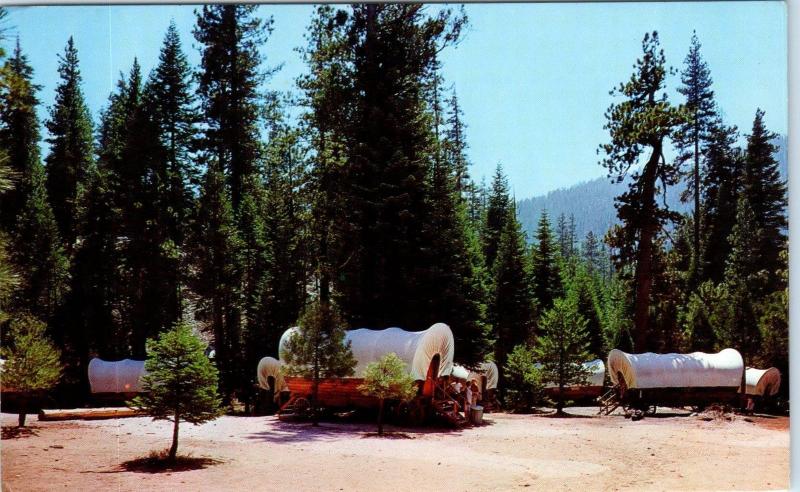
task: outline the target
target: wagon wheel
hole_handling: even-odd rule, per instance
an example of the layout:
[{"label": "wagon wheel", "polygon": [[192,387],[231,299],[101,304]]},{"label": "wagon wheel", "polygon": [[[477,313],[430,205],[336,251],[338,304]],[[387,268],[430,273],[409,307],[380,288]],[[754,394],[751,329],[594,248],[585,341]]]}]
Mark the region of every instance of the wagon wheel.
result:
[{"label": "wagon wheel", "polygon": [[408,424],[414,426],[421,425],[425,420],[426,415],[425,412],[425,407],[421,400],[416,400],[408,403],[408,409],[409,411],[407,419]]},{"label": "wagon wheel", "polygon": [[303,397],[300,397],[295,400],[293,404],[293,412],[302,417],[309,417],[310,415],[311,406],[309,400]]},{"label": "wagon wheel", "polygon": [[411,409],[411,404],[408,402],[401,402],[394,407],[393,415],[396,422],[401,423],[406,423],[410,421]]},{"label": "wagon wheel", "polygon": [[646,416],[653,416],[656,414],[657,410],[657,406],[655,405],[648,405],[644,412]]}]

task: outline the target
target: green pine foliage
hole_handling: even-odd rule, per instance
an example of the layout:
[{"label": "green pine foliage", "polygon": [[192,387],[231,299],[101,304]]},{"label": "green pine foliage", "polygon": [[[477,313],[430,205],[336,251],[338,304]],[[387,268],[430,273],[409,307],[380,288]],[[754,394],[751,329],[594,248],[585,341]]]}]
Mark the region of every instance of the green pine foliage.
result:
[{"label": "green pine foliage", "polygon": [[703,176],[703,222],[704,239],[702,248],[703,258],[701,264],[702,278],[718,283],[724,280],[725,264],[731,250],[729,238],[736,220],[736,205],[743,188],[742,178],[744,170],[744,157],[741,151],[735,147],[738,136],[736,127],[728,127],[718,121],[710,133],[705,154],[705,172]]},{"label": "green pine foliage", "polygon": [[383,435],[384,406],[387,399],[406,401],[411,400],[417,394],[417,387],[414,380],[408,373],[406,363],[392,352],[385,355],[378,360],[367,365],[364,374],[363,382],[358,388],[363,394],[377,398],[379,402],[378,425],[378,434]]},{"label": "green pine foliage", "polygon": [[198,204],[193,255],[197,266],[196,276],[193,280],[193,288],[201,297],[198,316],[207,321],[214,338],[214,348],[219,366],[221,391],[226,403],[232,393],[239,385],[236,375],[241,362],[240,351],[240,276],[238,257],[241,245],[234,219],[232,207],[222,171],[217,163],[212,161],[208,165]]},{"label": "green pine foliage", "polygon": [[761,267],[768,272],[766,288],[770,291],[778,290],[784,286],[776,273],[783,268],[781,252],[786,248],[786,237],[785,232],[788,225],[786,216],[787,198],[786,182],[780,176],[775,158],[776,146],[772,143],[776,135],[765,128],[764,113],[760,108],[756,112],[751,133],[747,138],[747,147],[743,180],[743,193],[753,211],[755,224],[760,230],[760,240],[750,252]]},{"label": "green pine foliage", "polygon": [[562,414],[564,405],[563,394],[564,388],[568,386],[585,384],[589,372],[581,365],[591,359],[591,355],[588,350],[589,345],[586,330],[587,321],[579,314],[577,305],[573,300],[560,298],[555,300],[552,308],[543,313],[539,326],[539,333],[534,350],[535,359],[541,364],[542,379],[545,383],[549,382],[557,385],[559,389],[556,403],[557,413]]},{"label": "green pine foliage", "polygon": [[[518,221],[515,216],[515,208],[512,203],[508,209],[504,227],[501,236],[493,273],[493,290],[489,306],[489,317],[495,339],[494,359],[500,367],[505,367],[510,353],[514,347],[533,341],[536,315],[536,301],[533,293],[531,273],[526,252],[525,240]],[[509,387],[509,375],[503,374],[504,384],[500,385],[501,390]]]},{"label": "green pine foliage", "polygon": [[[285,368],[288,374],[299,375],[313,380],[312,404],[317,408],[319,380],[323,378],[336,378],[352,376],[356,363],[349,342],[345,343],[344,321],[336,308],[332,305],[315,300],[305,307],[298,320],[298,330],[292,334],[280,356],[285,363]],[[314,425],[317,425],[318,413],[313,411]]]},{"label": "green pine foliage", "polygon": [[534,350],[528,344],[519,344],[511,351],[503,368],[506,380],[504,401],[509,408],[515,411],[524,412],[530,411],[535,406],[545,401],[544,390],[545,385],[543,372],[537,364],[537,359]]},{"label": "green pine foliage", "polygon": [[544,310],[552,307],[554,300],[562,294],[563,290],[557,258],[557,252],[547,212],[543,211],[539,220],[534,246],[531,253],[532,277],[534,296],[540,309]]},{"label": "green pine foliage", "polygon": [[[4,387],[13,388],[24,395],[34,392],[40,392],[52,388],[60,380],[62,373],[61,354],[47,336],[45,323],[28,314],[19,314],[13,318],[5,335],[8,341],[0,350],[0,356],[5,360],[0,367],[0,375]],[[25,396],[23,397],[19,412],[19,427],[25,426],[26,408]]]},{"label": "green pine foliage", "polygon": [[256,173],[262,152],[259,136],[259,125],[262,107],[259,87],[274,70],[262,71],[262,58],[258,48],[267,42],[272,29],[272,18],[262,19],[255,15],[257,5],[228,4],[224,5],[206,5],[196,12],[197,22],[193,35],[201,47],[201,66],[197,75],[198,87],[205,128],[202,147],[217,158],[225,171],[230,188],[232,208],[237,214],[250,177]]},{"label": "green pine foliage", "polygon": [[32,83],[33,71],[17,42],[14,55],[6,64],[4,72],[7,90],[2,92],[3,104],[0,113],[0,145],[8,151],[8,163],[18,178],[17,186],[2,197],[0,224],[13,237],[12,260],[21,274],[21,289],[17,292],[15,305],[20,309],[25,310],[42,319],[51,320],[66,294],[69,266],[45,188],[45,172],[40,159],[39,145],[40,133],[36,107],[39,103],[35,92],[40,88]]},{"label": "green pine foliage", "polygon": [[[629,190],[617,198],[617,215],[622,224],[613,230],[610,245],[617,250],[616,259],[618,267],[633,266],[634,308],[634,339],[636,350],[643,351],[650,347],[650,319],[655,241],[662,225],[677,218],[674,213],[658,205],[656,198],[679,179],[679,166],[662,159],[665,141],[685,119],[684,111],[669,104],[665,90],[665,81],[668,73],[664,53],[660,46],[658,33],[645,33],[642,43],[643,55],[636,61],[631,78],[610,93],[615,96],[621,96],[623,100],[610,106],[606,112],[607,121],[604,127],[610,134],[610,143],[601,145],[599,151],[605,155],[600,164],[608,170],[609,178],[620,183],[627,174],[632,178]],[[648,159],[641,169],[633,170],[643,155]]]},{"label": "green pine foliage", "polygon": [[82,80],[79,67],[78,52],[72,37],[69,37],[63,56],[59,56],[59,68],[60,82],[56,90],[55,104],[50,110],[50,116],[46,124],[50,136],[47,141],[51,149],[46,159],[47,179],[47,193],[59,228],[59,232],[68,252],[72,251],[78,229],[78,221],[81,216],[80,203],[88,173],[93,161],[92,120],[81,89]]},{"label": "green pine foliage", "polygon": [[586,320],[586,332],[588,344],[588,350],[591,359],[604,358],[607,353],[605,346],[598,295],[598,285],[594,278],[589,274],[586,266],[581,264],[576,269],[575,275],[573,275],[566,287],[566,297],[576,305],[578,313]]},{"label": "green pine foliage", "polygon": [[500,237],[503,230],[505,221],[508,216],[508,210],[510,206],[509,187],[507,178],[502,170],[502,166],[498,163],[495,172],[487,201],[485,215],[485,221],[482,233],[483,250],[487,269],[492,271],[500,242]]},{"label": "green pine foliage", "polygon": [[701,194],[702,176],[701,163],[709,144],[710,136],[715,126],[717,114],[710,71],[700,52],[701,45],[695,32],[693,33],[689,52],[684,61],[685,67],[681,74],[682,85],[677,91],[686,97],[685,108],[689,116],[673,137],[673,141],[678,151],[677,164],[681,165],[688,162],[691,164],[691,170],[685,173],[689,186],[682,198],[683,202],[693,198],[693,222],[691,258],[689,282],[692,287],[696,286],[700,277],[702,253],[701,244],[703,225],[703,212],[701,204]]},{"label": "green pine foliage", "polygon": [[182,421],[197,425],[217,418],[220,414],[220,400],[217,393],[218,381],[218,373],[216,367],[205,355],[205,344],[191,329],[187,324],[177,323],[171,330],[164,332],[156,339],[148,339],[147,350],[148,354],[145,364],[146,375],[142,376],[143,393],[130,403],[132,407],[143,410],[155,420],[165,420],[173,422],[172,444],[169,450],[169,460],[175,460],[178,447],[179,425]]}]

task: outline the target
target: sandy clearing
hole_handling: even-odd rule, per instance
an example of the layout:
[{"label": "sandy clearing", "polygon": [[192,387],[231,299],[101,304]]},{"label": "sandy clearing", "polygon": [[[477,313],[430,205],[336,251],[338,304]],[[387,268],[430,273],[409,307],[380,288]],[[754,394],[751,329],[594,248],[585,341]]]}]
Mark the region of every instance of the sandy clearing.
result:
[{"label": "sandy clearing", "polygon": [[[401,429],[402,434],[389,439],[370,437],[374,425],[324,423],[316,429],[307,424],[283,424],[272,417],[225,417],[201,426],[182,426],[180,451],[198,457],[212,457],[222,462],[199,469],[157,473],[125,470],[121,463],[169,446],[171,426],[144,417],[101,421],[40,422],[30,418],[33,434],[2,441],[2,477],[4,490],[283,490],[459,490],[470,491],[493,490],[763,490],[788,488],[789,467],[788,418],[704,422],[678,413],[632,423],[620,416],[559,419],[537,416],[492,414],[485,426],[455,431],[431,429]],[[3,427],[14,425],[15,415],[2,414]],[[588,414],[594,409],[574,409],[576,413]]]}]

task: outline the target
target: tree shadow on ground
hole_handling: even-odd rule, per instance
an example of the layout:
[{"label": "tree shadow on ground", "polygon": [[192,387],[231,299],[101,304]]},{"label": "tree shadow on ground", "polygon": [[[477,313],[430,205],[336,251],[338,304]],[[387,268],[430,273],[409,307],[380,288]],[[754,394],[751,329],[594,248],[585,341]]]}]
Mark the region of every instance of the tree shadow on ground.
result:
[{"label": "tree shadow on ground", "polygon": [[34,436],[38,436],[37,428],[33,427],[24,427],[10,426],[2,427],[2,440],[15,439],[24,438]]},{"label": "tree shadow on ground", "polygon": [[[307,442],[318,441],[333,441],[348,437],[372,437],[376,434],[376,424],[372,422],[334,422],[321,422],[317,427],[308,422],[289,422],[276,420],[268,429],[245,436],[249,439],[277,443]],[[456,428],[437,426],[404,427],[391,425],[386,425],[385,436],[391,434],[398,434],[389,439],[413,439],[419,436],[432,434],[449,435],[457,435],[471,427]],[[481,427],[493,425],[493,420],[485,419],[482,424],[474,427]]]},{"label": "tree shadow on ground", "polygon": [[376,432],[368,432],[370,433],[365,433],[360,437],[365,438],[393,439],[414,439],[414,437],[404,432],[384,432],[383,434],[379,434]]},{"label": "tree shadow on ground", "polygon": [[151,452],[149,456],[133,459],[120,464],[120,471],[125,471],[143,473],[152,473],[175,472],[196,470],[223,463],[223,461],[206,457],[195,457],[190,455],[182,456],[178,456],[173,460],[168,460],[168,454],[165,450],[161,452]]}]

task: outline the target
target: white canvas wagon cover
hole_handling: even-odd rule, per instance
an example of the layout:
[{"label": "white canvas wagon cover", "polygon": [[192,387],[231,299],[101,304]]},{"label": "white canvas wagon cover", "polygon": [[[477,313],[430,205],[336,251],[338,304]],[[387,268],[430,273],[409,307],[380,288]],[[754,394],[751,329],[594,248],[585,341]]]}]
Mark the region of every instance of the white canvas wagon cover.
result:
[{"label": "white canvas wagon cover", "polygon": [[121,393],[142,392],[142,384],[141,377],[147,373],[144,366],[144,361],[127,359],[116,361],[106,361],[98,358],[94,358],[89,362],[88,369],[88,375],[90,387],[92,393]]},{"label": "white canvas wagon cover", "polygon": [[659,388],[738,387],[741,383],[742,372],[744,368],[742,356],[734,349],[729,348],[715,354],[697,352],[686,354],[669,353],[665,354],[648,353],[631,354],[615,349],[610,352],[608,358],[608,367],[612,383],[618,384],[618,372],[622,375],[628,388]]},{"label": "white canvas wagon cover", "polygon": [[479,365],[477,372],[470,372],[468,378],[469,381],[476,380],[480,387],[480,381],[482,376],[486,376],[486,389],[488,390],[497,388],[499,377],[499,373],[496,364],[492,361],[485,361]]},{"label": "white canvas wagon cover", "polygon": [[288,386],[285,381],[281,369],[282,365],[281,362],[272,357],[264,357],[259,362],[257,369],[257,378],[259,386],[265,390],[269,390],[270,388],[268,380],[269,376],[274,378],[274,389],[276,392],[289,391]]},{"label": "white canvas wagon cover", "polygon": [[[367,365],[378,360],[388,353],[393,352],[406,363],[409,373],[415,380],[425,380],[430,363],[437,354],[440,358],[437,377],[451,374],[453,367],[454,341],[451,329],[445,323],[436,323],[426,330],[414,332],[395,327],[379,330],[375,330],[364,328],[346,331],[345,342],[351,342],[351,349],[357,362],[353,378],[362,378]],[[294,327],[283,333],[279,345],[280,362],[285,363],[284,351],[290,336],[298,328]]]},{"label": "white canvas wagon cover", "polygon": [[753,395],[768,396],[772,396],[778,393],[781,382],[781,372],[776,368],[762,369],[752,368],[748,367],[745,372],[746,388],[746,394]]}]

